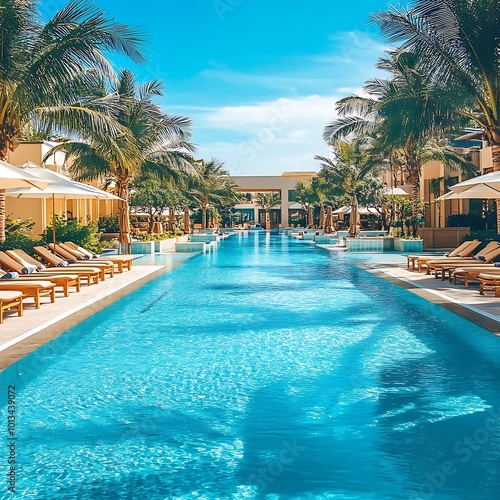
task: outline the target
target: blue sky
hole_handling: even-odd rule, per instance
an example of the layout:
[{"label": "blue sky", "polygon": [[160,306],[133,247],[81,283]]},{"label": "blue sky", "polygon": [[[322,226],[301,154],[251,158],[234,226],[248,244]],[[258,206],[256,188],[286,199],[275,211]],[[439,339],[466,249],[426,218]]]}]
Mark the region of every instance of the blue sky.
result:
[{"label": "blue sky", "polygon": [[[160,101],[166,113],[188,115],[193,121],[193,141],[198,147],[197,157],[214,158],[224,162],[232,175],[278,175],[283,171],[319,169],[314,154],[328,156],[329,152],[321,137],[324,125],[335,118],[334,105],[337,99],[353,93],[360,93],[365,80],[381,75],[374,65],[385,48],[377,28],[368,23],[370,13],[385,9],[388,2],[380,0],[204,0],[152,0],[141,2],[134,0],[94,0],[110,16],[121,22],[141,29],[147,37],[145,48],[148,58],[147,66],[136,66],[122,57],[114,59],[117,69],[128,66],[136,72],[139,82],[159,78],[165,83],[165,96]],[[45,18],[67,2],[60,0],[42,0],[40,9]]]}]

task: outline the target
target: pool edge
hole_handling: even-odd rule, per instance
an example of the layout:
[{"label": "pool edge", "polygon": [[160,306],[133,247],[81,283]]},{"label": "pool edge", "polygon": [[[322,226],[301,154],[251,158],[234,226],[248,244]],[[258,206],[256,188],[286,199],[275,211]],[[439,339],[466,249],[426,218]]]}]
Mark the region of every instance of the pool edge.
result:
[{"label": "pool edge", "polygon": [[161,266],[156,270],[102,297],[98,298],[93,302],[84,306],[64,317],[60,319],[56,319],[45,327],[8,347],[1,352],[0,361],[0,373],[34,351],[62,334],[69,329],[125,296],[160,276],[169,272],[177,266]]},{"label": "pool edge", "polygon": [[500,336],[500,321],[491,317],[486,313],[476,309],[472,306],[461,304],[443,294],[424,287],[408,280],[391,274],[387,271],[383,269],[364,266],[359,266],[367,271],[380,277],[408,291],[465,319],[486,330],[496,336]]}]

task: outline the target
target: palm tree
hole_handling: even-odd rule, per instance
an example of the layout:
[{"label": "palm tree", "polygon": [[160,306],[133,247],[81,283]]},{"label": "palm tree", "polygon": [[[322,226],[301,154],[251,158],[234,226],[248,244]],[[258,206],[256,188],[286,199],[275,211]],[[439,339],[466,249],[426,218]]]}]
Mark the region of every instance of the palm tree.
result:
[{"label": "palm tree", "polygon": [[448,114],[436,113],[452,98],[448,89],[436,89],[432,82],[418,70],[418,58],[414,53],[390,52],[390,57],[381,59],[378,67],[390,71],[392,78],[385,80],[372,80],[367,82],[365,89],[371,97],[367,98],[352,96],[342,99],[337,103],[338,119],[325,127],[324,138],[330,144],[336,140],[348,138],[353,134],[358,136],[371,135],[373,142],[372,152],[376,161],[377,153],[381,164],[384,156],[390,156],[392,164],[396,164],[406,172],[406,181],[410,184],[413,209],[412,224],[413,232],[416,236],[417,222],[421,205],[420,196],[420,181],[424,164],[431,160],[437,160],[452,168],[467,172],[473,167],[465,159],[446,144],[439,134],[457,122]]},{"label": "palm tree", "polygon": [[257,204],[265,210],[266,220],[266,230],[271,230],[271,219],[270,215],[271,213],[271,209],[281,204],[281,199],[279,194],[275,192],[267,192],[265,193],[258,193],[256,197]]},{"label": "palm tree", "polygon": [[131,70],[123,70],[119,75],[118,84],[110,93],[118,97],[119,105],[116,120],[123,131],[121,135],[113,137],[96,134],[86,141],[67,141],[51,149],[47,156],[58,150],[64,150],[72,160],[70,171],[77,180],[90,180],[104,178],[113,183],[116,194],[123,200],[119,202],[120,218],[122,225],[120,231],[121,241],[126,247],[129,243],[128,200],[130,183],[140,175],[150,175],[161,181],[176,182],[184,174],[192,170],[192,159],[188,152],[194,149],[189,142],[191,121],[186,117],[165,115],[153,99],[162,95],[162,84],[156,80],[137,86]]},{"label": "palm tree", "polygon": [[[443,101],[441,107],[435,109],[436,116],[445,119],[453,114],[479,126],[481,133],[469,135],[468,138],[481,137],[492,147],[493,170],[500,171],[500,38],[497,33],[500,22],[500,11],[497,0],[416,0],[411,9],[390,7],[387,11],[374,15],[373,19],[380,27],[389,42],[402,42],[401,50],[418,54],[418,69],[441,93],[445,88],[454,98]],[[500,227],[500,210],[497,209],[497,219]]]},{"label": "palm tree", "polygon": [[[105,80],[115,78],[112,67],[106,56],[106,52],[112,51],[124,54],[137,62],[145,61],[138,48],[141,38],[138,33],[105,17],[104,12],[86,0],[72,0],[47,23],[43,23],[35,9],[35,3],[22,0],[3,0],[0,9],[0,159],[5,160],[9,150],[14,150],[25,132],[36,123],[40,127],[53,127],[74,133],[94,131],[107,135],[116,134],[119,129],[106,111],[112,105],[112,101],[96,103],[92,110],[85,104],[94,98],[94,89]],[[0,189],[0,241],[4,240],[5,191]]]},{"label": "palm tree", "polygon": [[333,150],[335,157],[334,159],[324,157],[316,155],[315,159],[321,162],[321,169],[318,175],[321,184],[327,198],[334,198],[340,195],[349,196],[351,206],[357,205],[357,199],[362,193],[363,189],[368,181],[372,179],[371,174],[378,163],[373,162],[366,141],[358,139],[350,142],[351,143],[339,140],[335,141],[335,146]]},{"label": "palm tree", "polygon": [[313,227],[314,224],[311,224],[312,214],[315,206],[319,201],[317,193],[314,189],[311,181],[298,181],[295,187],[295,193],[296,201],[302,205],[305,214],[307,218],[307,227]]},{"label": "palm tree", "polygon": [[236,204],[239,200],[236,190],[237,186],[228,177],[229,173],[223,166],[223,164],[214,159],[207,162],[203,159],[197,161],[195,171],[188,180],[187,187],[187,196],[193,199],[202,212],[202,229],[207,229],[207,211],[210,206],[214,206],[231,203]]}]

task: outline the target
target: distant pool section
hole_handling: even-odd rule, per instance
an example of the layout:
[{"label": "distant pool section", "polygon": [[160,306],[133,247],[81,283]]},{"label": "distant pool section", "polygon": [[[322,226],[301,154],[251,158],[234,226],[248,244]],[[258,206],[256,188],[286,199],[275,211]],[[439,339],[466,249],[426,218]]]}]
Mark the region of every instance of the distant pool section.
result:
[{"label": "distant pool section", "polygon": [[[386,499],[481,500],[500,497],[500,338],[352,264],[363,256],[329,251],[303,242],[253,231],[223,241],[217,253],[198,254],[76,326],[0,374],[6,404],[7,386],[16,386],[16,498],[59,499],[310,499],[375,500]],[[0,482],[4,499],[8,498],[7,483],[8,406],[1,407],[0,418],[4,426],[4,473]],[[161,265],[160,259],[180,259],[180,255],[143,257]]]}]

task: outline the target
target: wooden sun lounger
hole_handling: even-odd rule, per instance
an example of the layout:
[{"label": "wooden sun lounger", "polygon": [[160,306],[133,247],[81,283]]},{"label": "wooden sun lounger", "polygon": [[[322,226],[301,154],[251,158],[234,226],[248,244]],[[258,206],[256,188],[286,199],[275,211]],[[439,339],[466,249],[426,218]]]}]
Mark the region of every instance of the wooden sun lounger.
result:
[{"label": "wooden sun lounger", "polygon": [[486,290],[493,290],[495,293],[495,297],[500,297],[500,275],[486,273],[482,273],[478,275],[478,280],[480,284],[479,292],[482,296]]},{"label": "wooden sun lounger", "polygon": [[[105,280],[105,274],[109,274],[112,278],[114,275],[114,266],[112,262],[108,261],[101,261],[99,262],[94,262],[91,264],[87,264],[83,262],[78,262],[72,263],[67,267],[74,265],[83,266],[90,265],[97,268],[101,269],[103,272],[103,278],[100,279]],[[53,261],[57,266],[61,261],[76,260],[73,255],[68,253],[57,244],[49,243],[48,246],[50,250],[55,250],[56,254],[57,255],[51,254]],[[55,260],[57,257],[58,261]]]},{"label": "wooden sun lounger", "polygon": [[82,264],[69,264],[65,267],[61,267],[57,264],[63,260],[50,252],[47,248],[40,246],[35,246],[34,251],[44,259],[50,265],[59,269],[65,269],[71,272],[78,270],[90,270],[98,273],[98,276],[101,281],[105,280],[106,269],[102,267],[98,266],[94,266]]},{"label": "wooden sun lounger", "polygon": [[70,255],[73,257],[69,257],[83,262],[94,263],[110,262],[117,267],[116,271],[119,273],[123,273],[125,266],[129,271],[131,268],[132,262],[134,258],[129,256],[120,256],[98,257],[81,247],[73,248],[77,245],[66,243],[58,243],[57,245]]},{"label": "wooden sun lounger", "polygon": [[4,317],[4,311],[13,308],[17,309],[18,316],[23,316],[23,300],[26,296],[21,292],[15,291],[4,290],[0,292],[0,324],[3,323]]},{"label": "wooden sun lounger", "polygon": [[91,261],[98,261],[103,259],[108,260],[114,263],[118,268],[118,272],[122,273],[125,266],[129,270],[131,270],[133,259],[134,261],[135,257],[127,255],[118,255],[100,256],[96,256],[91,252],[80,246],[79,246],[72,242],[65,242],[66,247],[75,251],[87,257]]},{"label": "wooden sun lounger", "polygon": [[8,290],[22,292],[25,296],[33,297],[37,310],[40,306],[40,299],[45,296],[49,296],[52,303],[55,303],[55,285],[49,281],[45,280],[35,281],[13,280],[0,280],[0,291],[4,291]]},{"label": "wooden sun lounger", "polygon": [[461,257],[469,256],[481,243],[479,240],[475,239],[476,240],[468,241],[464,242],[452,251],[447,254],[441,256],[437,255],[436,256],[422,255],[407,255],[407,267],[409,270],[411,265],[412,270],[416,270],[418,267],[419,273],[423,264],[429,260],[444,258]]},{"label": "wooden sun lounger", "polygon": [[[68,276],[77,275],[81,279],[85,278],[87,281],[87,285],[96,284],[99,282],[99,278],[101,271],[98,269],[85,268],[79,269],[74,268],[69,269],[66,267],[48,267],[50,268],[38,269],[36,275],[43,279],[43,276],[47,276],[55,274]],[[41,267],[41,263],[19,248],[14,250],[6,250],[6,254],[21,263],[24,266],[29,265]]]},{"label": "wooden sun lounger", "polygon": [[20,276],[19,279],[32,281],[35,280],[47,280],[62,288],[65,297],[69,295],[69,287],[74,286],[77,292],[80,291],[81,285],[80,275],[76,274],[66,274],[68,275],[52,273],[54,274],[35,272],[28,274],[23,273],[24,266],[5,252],[0,251],[0,264],[11,271],[17,272]]},{"label": "wooden sun lounger", "polygon": [[[437,278],[440,273],[442,281],[446,278],[447,272],[450,279],[452,273],[455,269],[459,267],[463,267],[463,263],[459,261],[455,262],[436,264],[435,263],[433,269],[435,278]],[[476,264],[481,265],[491,263],[500,256],[500,246],[497,246],[497,248],[485,254],[481,260],[469,261],[466,265],[472,266]]]},{"label": "wooden sun lounger", "polygon": [[438,259],[434,259],[430,260],[425,263],[427,268],[426,274],[432,274],[432,270],[434,272],[437,266],[438,270],[444,265],[460,263],[465,263],[465,266],[471,263],[484,263],[487,255],[494,250],[500,247],[499,242],[490,242],[481,250],[471,257],[449,258]]},{"label": "wooden sun lounger", "polygon": [[[5,253],[14,260],[20,263],[23,267],[30,266],[37,266],[36,273],[32,273],[31,276],[35,276],[41,279],[48,278],[54,276],[62,276],[71,278],[76,277],[80,278],[80,284],[82,279],[87,279],[87,285],[99,283],[99,276],[100,270],[81,269],[83,270],[72,268],[70,271],[68,268],[60,267],[45,267],[38,261],[22,250],[18,249],[13,250],[6,250]],[[73,286],[72,282],[68,282],[68,286]],[[74,286],[78,286],[76,282]]]},{"label": "wooden sun lounger", "polygon": [[469,282],[472,281],[478,281],[478,278],[481,273],[496,274],[500,275],[500,268],[492,264],[487,264],[483,265],[478,265],[465,267],[461,268],[457,268],[452,272],[450,277],[450,281],[454,280],[454,284],[458,284],[458,280],[463,280],[465,288],[468,288]]}]

